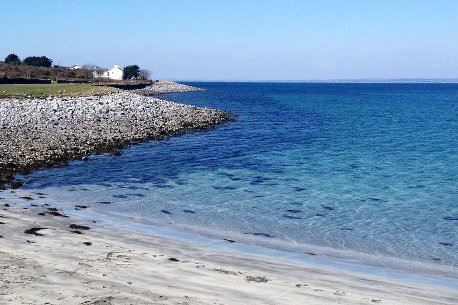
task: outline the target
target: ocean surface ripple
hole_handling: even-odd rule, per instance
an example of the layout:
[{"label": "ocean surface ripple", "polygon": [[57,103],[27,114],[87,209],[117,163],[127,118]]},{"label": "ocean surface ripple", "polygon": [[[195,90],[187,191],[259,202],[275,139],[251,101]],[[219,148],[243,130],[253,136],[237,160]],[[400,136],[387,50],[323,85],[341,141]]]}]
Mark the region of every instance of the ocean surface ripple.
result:
[{"label": "ocean surface ripple", "polygon": [[384,257],[458,269],[458,84],[297,84],[261,83],[190,83],[195,86],[209,88],[206,92],[171,94],[165,97],[179,102],[231,111],[238,114],[236,121],[210,130],[132,146],[120,156],[101,155],[90,157],[88,162],[76,161],[63,168],[42,170],[26,176],[26,189],[46,192],[58,200],[83,202],[100,211],[122,213],[138,219],[150,219],[158,222],[196,227],[264,240],[276,240],[292,244]]}]

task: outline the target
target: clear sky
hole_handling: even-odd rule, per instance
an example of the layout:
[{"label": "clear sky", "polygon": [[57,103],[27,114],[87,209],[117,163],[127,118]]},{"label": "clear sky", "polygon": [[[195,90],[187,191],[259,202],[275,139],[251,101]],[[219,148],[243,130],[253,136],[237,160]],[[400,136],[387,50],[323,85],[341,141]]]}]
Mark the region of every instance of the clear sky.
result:
[{"label": "clear sky", "polygon": [[21,58],[32,55],[45,55],[53,59],[55,64],[67,65],[93,63],[103,66],[137,64],[152,71],[152,78],[179,80],[298,80],[384,78],[458,78],[458,0],[444,0],[318,0],[314,1],[262,0],[208,0],[140,1],[132,0],[95,1],[0,0],[0,58],[14,51]]}]

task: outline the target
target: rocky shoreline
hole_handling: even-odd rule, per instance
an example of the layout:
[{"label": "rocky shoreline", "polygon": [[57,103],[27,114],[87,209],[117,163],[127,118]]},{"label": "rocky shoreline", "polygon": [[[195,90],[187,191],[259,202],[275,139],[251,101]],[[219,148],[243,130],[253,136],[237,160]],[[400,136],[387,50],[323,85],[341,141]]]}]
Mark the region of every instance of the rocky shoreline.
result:
[{"label": "rocky shoreline", "polygon": [[154,139],[160,139],[189,131],[204,129],[231,120],[231,114],[221,111],[176,103],[156,98],[147,97],[124,91],[101,96],[83,97],[51,97],[44,99],[19,99],[13,98],[0,100],[0,187],[7,185],[14,188],[20,186],[21,182],[13,180],[15,174],[29,172],[34,169],[61,165],[71,159],[81,159],[92,153],[114,152],[130,143]]},{"label": "rocky shoreline", "polygon": [[139,94],[146,95],[155,95],[171,93],[194,92],[202,91],[206,91],[206,89],[196,87],[168,81],[157,82],[152,84],[152,85],[142,89],[135,90],[134,92]]}]

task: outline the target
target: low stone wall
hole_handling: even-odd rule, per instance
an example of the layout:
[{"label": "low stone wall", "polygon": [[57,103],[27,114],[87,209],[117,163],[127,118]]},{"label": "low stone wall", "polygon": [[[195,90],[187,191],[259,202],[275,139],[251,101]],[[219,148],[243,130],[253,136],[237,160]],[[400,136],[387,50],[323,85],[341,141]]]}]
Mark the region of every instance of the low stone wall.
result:
[{"label": "low stone wall", "polygon": [[16,78],[0,78],[0,84],[51,84],[51,80],[36,79]]}]

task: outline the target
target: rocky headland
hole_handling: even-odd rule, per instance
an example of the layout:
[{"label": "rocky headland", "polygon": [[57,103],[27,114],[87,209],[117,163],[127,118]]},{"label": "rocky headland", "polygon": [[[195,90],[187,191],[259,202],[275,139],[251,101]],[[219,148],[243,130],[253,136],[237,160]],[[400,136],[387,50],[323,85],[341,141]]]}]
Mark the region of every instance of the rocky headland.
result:
[{"label": "rocky headland", "polygon": [[9,184],[13,187],[19,186],[20,182],[14,180],[14,174],[29,172],[34,169],[60,165],[71,159],[80,159],[92,153],[112,152],[133,142],[164,138],[193,130],[204,129],[228,121],[232,116],[228,113],[216,110],[181,104],[122,91],[107,95],[87,97],[49,97],[45,99],[33,98],[25,99],[9,98],[0,100],[0,187]]}]

